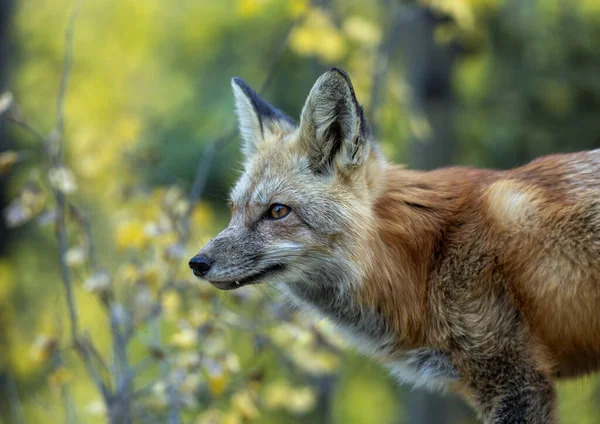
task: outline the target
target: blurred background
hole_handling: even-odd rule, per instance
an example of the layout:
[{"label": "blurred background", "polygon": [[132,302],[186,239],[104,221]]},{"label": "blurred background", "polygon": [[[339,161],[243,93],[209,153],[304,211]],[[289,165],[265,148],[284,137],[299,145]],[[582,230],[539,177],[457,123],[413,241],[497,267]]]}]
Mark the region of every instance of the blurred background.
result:
[{"label": "blurred background", "polygon": [[[193,280],[186,261],[228,222],[227,194],[240,169],[239,140],[236,133],[230,77],[241,76],[273,104],[296,118],[315,79],[329,66],[343,67],[350,75],[376,135],[389,158],[423,170],[455,163],[508,169],[543,154],[600,147],[600,1],[596,0],[306,0],[109,0],[95,1],[45,0],[0,1],[0,8],[0,271],[0,422],[5,423],[194,423],[198,424],[279,423],[475,423],[471,413],[458,398],[396,386],[379,365],[346,349],[330,326],[288,308],[277,293],[261,287],[222,293]],[[600,378],[589,377],[560,384],[558,401],[561,423],[600,423]]]}]

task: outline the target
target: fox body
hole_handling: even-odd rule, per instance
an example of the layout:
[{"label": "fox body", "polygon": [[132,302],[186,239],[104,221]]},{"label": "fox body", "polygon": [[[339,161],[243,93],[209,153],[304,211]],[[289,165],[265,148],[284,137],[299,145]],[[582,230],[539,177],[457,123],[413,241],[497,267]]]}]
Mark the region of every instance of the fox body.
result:
[{"label": "fox body", "polygon": [[332,320],[358,349],[382,362],[401,381],[460,392],[486,423],[555,423],[555,379],[589,373],[600,367],[600,150],[544,157],[514,170],[498,171],[454,167],[427,172],[414,171],[388,163],[372,137],[347,75],[342,70],[330,69],[317,80],[304,106],[299,124],[263,100],[238,77],[232,81],[246,162],[244,172],[231,194],[232,214],[230,225],[189,261],[195,274],[223,290],[261,282],[275,284],[297,304]]}]

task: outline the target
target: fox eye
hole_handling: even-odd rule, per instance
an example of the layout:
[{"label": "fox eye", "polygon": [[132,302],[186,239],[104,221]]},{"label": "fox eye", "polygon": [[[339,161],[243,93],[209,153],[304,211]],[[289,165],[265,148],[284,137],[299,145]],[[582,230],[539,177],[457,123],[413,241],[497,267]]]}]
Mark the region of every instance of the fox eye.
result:
[{"label": "fox eye", "polygon": [[279,204],[273,204],[269,209],[267,215],[268,218],[275,220],[281,219],[285,217],[290,213],[291,209],[287,206]]}]

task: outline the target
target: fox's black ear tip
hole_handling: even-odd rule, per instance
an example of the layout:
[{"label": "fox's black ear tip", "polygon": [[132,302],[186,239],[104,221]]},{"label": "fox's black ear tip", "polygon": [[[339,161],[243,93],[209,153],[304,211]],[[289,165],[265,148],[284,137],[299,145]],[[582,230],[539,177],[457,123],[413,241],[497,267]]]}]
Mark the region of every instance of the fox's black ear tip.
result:
[{"label": "fox's black ear tip", "polygon": [[231,81],[232,86],[235,85],[242,87],[245,85],[247,85],[243,79],[240,77],[236,76],[232,78]]},{"label": "fox's black ear tip", "polygon": [[340,75],[346,79],[349,79],[349,75],[342,69],[337,67],[332,67],[327,70],[327,73],[331,72],[332,73],[336,73]]},{"label": "fox's black ear tip", "polygon": [[236,88],[236,87],[242,91],[246,96],[250,97],[254,97],[257,95],[256,94],[249,84],[246,83],[242,78],[238,77],[233,77],[231,81],[232,86],[235,92]]}]

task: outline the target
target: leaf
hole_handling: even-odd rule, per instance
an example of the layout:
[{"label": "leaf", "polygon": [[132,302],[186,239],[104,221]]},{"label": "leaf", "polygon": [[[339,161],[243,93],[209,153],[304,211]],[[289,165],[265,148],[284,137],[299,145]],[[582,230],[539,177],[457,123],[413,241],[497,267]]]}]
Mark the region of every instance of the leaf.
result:
[{"label": "leaf", "polygon": [[163,295],[162,303],[162,307],[167,318],[174,319],[177,315],[180,308],[181,302],[179,294],[173,291],[169,291]]},{"label": "leaf", "polygon": [[83,285],[84,289],[92,293],[100,295],[105,294],[109,292],[111,287],[111,278],[109,273],[105,271],[99,271],[94,274],[88,277],[85,281]]},{"label": "leaf", "polygon": [[19,197],[15,198],[4,211],[5,222],[9,228],[13,228],[22,225],[26,223],[43,210],[45,199],[43,192],[37,183],[33,182],[29,182],[24,187],[19,194]]},{"label": "leaf", "polygon": [[260,411],[256,405],[256,401],[254,396],[250,391],[246,390],[246,391],[236,393],[232,397],[231,402],[233,409],[237,412],[244,418],[248,420],[252,420],[257,419],[260,415]]},{"label": "leaf", "polygon": [[361,44],[371,47],[379,44],[381,37],[381,32],[380,28],[370,21],[361,16],[356,15],[350,17],[344,22],[343,29],[348,38],[356,41]]},{"label": "leaf", "polygon": [[0,116],[2,115],[10,109],[13,104],[14,97],[13,97],[12,93],[8,92],[4,92],[0,97]]},{"label": "leaf", "polygon": [[[12,151],[5,151],[0,154],[0,175],[8,174],[12,168],[14,164],[18,162],[19,158],[19,153]],[[1,109],[0,112],[1,115]]]},{"label": "leaf", "polygon": [[83,265],[85,261],[86,255],[84,250],[80,245],[75,247],[70,247],[64,255],[64,259],[67,264],[71,267],[75,267]]},{"label": "leaf", "polygon": [[208,383],[208,387],[210,391],[213,395],[217,397],[223,394],[227,386],[229,379],[229,373],[223,367],[219,365],[215,365],[208,370],[206,370],[206,378]]},{"label": "leaf", "polygon": [[37,337],[30,351],[30,355],[34,361],[40,363],[44,362],[50,358],[52,354],[56,351],[59,346],[58,339],[52,336],[45,334],[41,334],[37,336]]},{"label": "leaf", "polygon": [[73,173],[68,169],[64,167],[59,167],[50,169],[49,174],[49,180],[52,186],[61,191],[67,194],[71,194],[77,190],[77,186],[75,178]]},{"label": "leaf", "polygon": [[193,328],[186,328],[174,334],[171,339],[171,344],[172,344],[180,348],[188,349],[195,348],[197,344],[198,338],[197,331]]},{"label": "leaf", "polygon": [[324,12],[319,9],[315,9],[310,12],[305,20],[305,24],[297,28],[292,32],[290,40],[290,47],[299,54],[307,56],[315,55],[330,63],[338,62],[346,55],[347,49],[347,45],[346,40],[333,24]]},{"label": "leaf", "polygon": [[134,220],[122,223],[118,228],[116,236],[116,243],[117,249],[121,250],[129,248],[136,249],[140,249],[146,246],[148,238],[144,230],[144,226],[141,222]]},{"label": "leaf", "polygon": [[55,370],[49,375],[48,380],[51,386],[56,389],[60,389],[63,386],[68,383],[72,380],[72,373],[65,367],[61,366]]},{"label": "leaf", "polygon": [[287,409],[291,412],[298,414],[304,414],[309,412],[315,408],[317,398],[314,390],[309,387],[303,387],[299,388],[293,389],[288,398],[286,403]]},{"label": "leaf", "polygon": [[223,412],[217,409],[209,409],[204,412],[200,415],[195,418],[194,424],[223,424]]},{"label": "leaf", "polygon": [[98,417],[102,417],[106,416],[106,406],[102,400],[98,399],[87,404],[84,409],[87,414],[91,416]]}]

